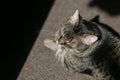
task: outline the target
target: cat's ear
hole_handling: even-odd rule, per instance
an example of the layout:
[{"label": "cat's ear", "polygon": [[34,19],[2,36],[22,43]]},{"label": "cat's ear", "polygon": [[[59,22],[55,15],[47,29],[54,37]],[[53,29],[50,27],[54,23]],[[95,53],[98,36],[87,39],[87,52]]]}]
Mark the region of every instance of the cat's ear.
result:
[{"label": "cat's ear", "polygon": [[72,16],[70,17],[69,22],[70,23],[74,26],[78,26],[82,19],[82,17],[80,15],[79,10],[76,10]]},{"label": "cat's ear", "polygon": [[97,22],[98,24],[99,20],[99,15],[96,16],[92,19],[89,21]]}]

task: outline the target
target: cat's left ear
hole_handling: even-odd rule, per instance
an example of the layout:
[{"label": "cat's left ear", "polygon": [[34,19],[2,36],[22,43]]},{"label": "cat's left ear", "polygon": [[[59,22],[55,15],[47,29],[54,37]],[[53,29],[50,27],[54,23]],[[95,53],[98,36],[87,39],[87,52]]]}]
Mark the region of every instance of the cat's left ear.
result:
[{"label": "cat's left ear", "polygon": [[70,23],[74,26],[78,26],[79,24],[80,22],[81,24],[82,18],[80,15],[79,10],[76,10],[72,16],[70,17],[69,22]]}]

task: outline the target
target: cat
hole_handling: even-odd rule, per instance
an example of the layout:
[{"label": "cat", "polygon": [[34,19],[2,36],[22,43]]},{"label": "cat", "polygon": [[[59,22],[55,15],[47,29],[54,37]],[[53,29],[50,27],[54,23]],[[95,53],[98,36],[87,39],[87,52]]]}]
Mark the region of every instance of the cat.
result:
[{"label": "cat", "polygon": [[56,52],[56,57],[58,61],[64,67],[71,72],[77,72],[85,74],[88,74],[92,76],[97,80],[120,80],[120,34],[115,31],[111,28],[105,24],[99,22],[98,17],[98,16],[95,18],[88,21],[88,20],[83,19],[80,15],[79,10],[76,10],[74,14],[69,18],[65,21],[64,26],[59,28],[55,35],[55,39],[53,40],[46,39],[44,42],[44,45],[49,48],[55,52]]}]

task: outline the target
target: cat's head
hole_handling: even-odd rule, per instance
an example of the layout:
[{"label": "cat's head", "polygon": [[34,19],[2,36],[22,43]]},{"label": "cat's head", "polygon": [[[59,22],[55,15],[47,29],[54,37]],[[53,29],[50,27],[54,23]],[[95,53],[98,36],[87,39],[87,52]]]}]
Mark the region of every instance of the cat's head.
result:
[{"label": "cat's head", "polygon": [[74,49],[78,49],[80,51],[84,51],[88,49],[97,42],[100,38],[100,32],[97,26],[93,23],[89,21],[82,19],[82,17],[80,15],[78,10],[76,10],[74,14],[65,22],[63,27],[59,28],[57,32],[56,33],[55,39],[58,45],[61,45],[67,48]]}]

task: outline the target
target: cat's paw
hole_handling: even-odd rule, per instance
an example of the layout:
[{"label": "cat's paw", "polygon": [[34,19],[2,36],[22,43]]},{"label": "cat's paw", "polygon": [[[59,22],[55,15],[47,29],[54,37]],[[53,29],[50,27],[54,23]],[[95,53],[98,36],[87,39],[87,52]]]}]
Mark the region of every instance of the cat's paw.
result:
[{"label": "cat's paw", "polygon": [[50,46],[52,42],[52,40],[48,39],[47,39],[44,40],[44,45],[48,48],[52,46]]},{"label": "cat's paw", "polygon": [[54,41],[49,39],[45,39],[44,41],[44,45],[48,48],[49,48],[54,51],[56,51],[57,50],[57,46],[55,42]]}]

